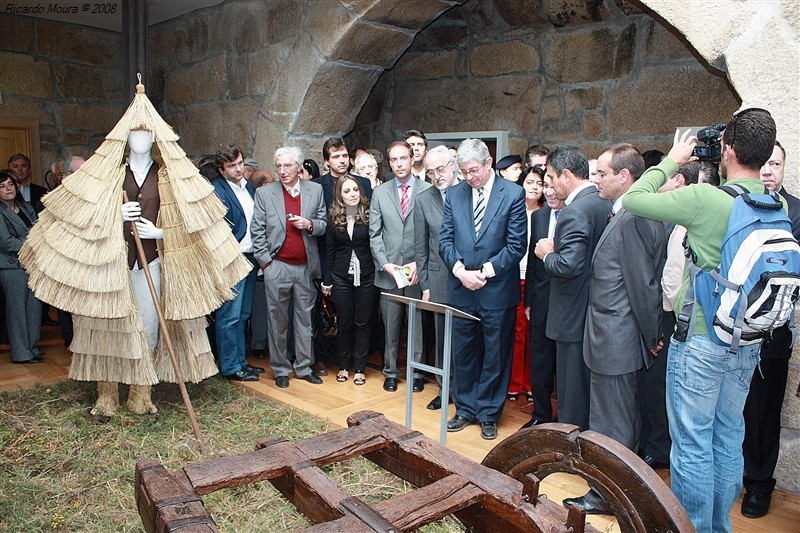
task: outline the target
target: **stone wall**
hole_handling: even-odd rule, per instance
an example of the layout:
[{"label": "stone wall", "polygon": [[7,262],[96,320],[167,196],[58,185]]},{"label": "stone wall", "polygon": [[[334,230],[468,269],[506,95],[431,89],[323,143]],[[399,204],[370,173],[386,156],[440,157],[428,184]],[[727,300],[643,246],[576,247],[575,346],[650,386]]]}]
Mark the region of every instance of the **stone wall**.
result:
[{"label": "stone wall", "polygon": [[411,128],[429,132],[492,130],[509,130],[509,151],[522,155],[529,144],[577,144],[594,157],[605,145],[628,140],[644,150],[656,147],[667,152],[676,126],[702,126],[727,120],[740,104],[738,97],[723,75],[699,59],[681,36],[650,15],[626,5],[626,12],[610,1],[570,1],[472,0],[449,10],[421,32],[394,68],[383,73],[358,117],[351,138],[356,144],[382,148]]},{"label": "stone wall", "polygon": [[41,152],[40,163],[43,174],[53,161],[72,155],[90,155],[121,116],[127,104],[122,102],[121,67],[121,37],[119,33],[19,16],[1,15],[0,22],[0,90],[2,94],[1,114],[10,117],[28,117],[38,119],[40,126]]}]

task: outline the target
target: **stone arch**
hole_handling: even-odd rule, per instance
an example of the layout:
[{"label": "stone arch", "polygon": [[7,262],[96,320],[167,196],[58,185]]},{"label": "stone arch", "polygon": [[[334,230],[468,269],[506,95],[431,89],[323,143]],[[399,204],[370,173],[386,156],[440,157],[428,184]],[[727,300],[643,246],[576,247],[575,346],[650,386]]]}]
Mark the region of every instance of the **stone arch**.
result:
[{"label": "stone arch", "polygon": [[[467,0],[342,0],[338,2],[314,2],[305,17],[305,27],[326,28],[312,36],[308,30],[289,56],[286,65],[276,83],[266,112],[258,120],[255,145],[262,158],[270,159],[272,148],[286,142],[298,144],[316,156],[323,138],[349,131],[380,74],[395,63],[410,45],[418,32],[446,10]],[[800,100],[797,89],[800,85],[800,59],[798,55],[798,35],[800,28],[800,6],[792,0],[745,0],[721,9],[718,4],[700,0],[677,2],[670,0],[641,0],[641,4],[681,33],[709,64],[725,73],[746,106],[768,107],[773,111],[783,143],[791,154],[800,154]],[[796,158],[789,163],[796,169],[800,169]],[[790,180],[800,173],[792,172]],[[800,186],[796,177],[793,186]]]}]

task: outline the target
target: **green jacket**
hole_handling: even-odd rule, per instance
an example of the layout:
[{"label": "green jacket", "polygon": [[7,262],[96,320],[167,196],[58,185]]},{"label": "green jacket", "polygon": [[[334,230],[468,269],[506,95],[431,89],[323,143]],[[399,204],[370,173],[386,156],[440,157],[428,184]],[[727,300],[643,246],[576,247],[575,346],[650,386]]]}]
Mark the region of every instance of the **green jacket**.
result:
[{"label": "green jacket", "polygon": [[[673,160],[666,158],[658,165],[650,168],[636,181],[623,198],[623,207],[632,213],[643,217],[673,223],[686,227],[689,241],[693,250],[697,256],[698,265],[704,270],[709,271],[719,266],[721,258],[721,246],[727,229],[734,198],[724,191],[709,184],[697,184],[662,193],[656,192],[678,168]],[[751,193],[760,194],[764,193],[764,185],[755,173],[757,177],[734,179],[725,185],[737,184]],[[677,296],[674,309],[677,314],[682,307],[684,295],[689,282],[689,269],[686,268],[683,284]],[[693,333],[704,334],[708,333],[702,309],[698,306],[695,327]],[[785,209],[787,203],[782,199]]]}]

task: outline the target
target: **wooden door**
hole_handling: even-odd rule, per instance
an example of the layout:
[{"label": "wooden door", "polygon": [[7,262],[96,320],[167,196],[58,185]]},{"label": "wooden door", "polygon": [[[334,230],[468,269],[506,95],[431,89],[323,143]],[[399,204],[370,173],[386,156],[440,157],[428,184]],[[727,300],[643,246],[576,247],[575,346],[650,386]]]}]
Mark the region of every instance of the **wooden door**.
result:
[{"label": "wooden door", "polygon": [[23,153],[31,159],[31,182],[43,185],[43,173],[40,161],[40,144],[38,119],[26,117],[0,117],[0,168],[8,168],[7,162],[9,157],[17,153]]}]

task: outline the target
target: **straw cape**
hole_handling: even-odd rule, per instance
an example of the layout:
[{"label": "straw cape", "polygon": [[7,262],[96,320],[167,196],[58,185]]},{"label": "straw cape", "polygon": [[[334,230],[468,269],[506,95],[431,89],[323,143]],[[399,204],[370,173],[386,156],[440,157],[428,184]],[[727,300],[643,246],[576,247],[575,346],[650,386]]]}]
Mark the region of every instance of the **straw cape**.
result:
[{"label": "straw cape", "polygon": [[141,316],[134,301],[123,231],[131,230],[122,220],[123,184],[125,173],[125,153],[129,131],[142,130],[152,131],[155,141],[153,155],[158,164],[160,208],[157,226],[164,230],[164,239],[159,243],[162,283],[161,305],[185,381],[197,382],[218,372],[205,333],[205,316],[233,297],[232,289],[253,267],[242,254],[225,218],[226,210],[209,182],[201,176],[178,144],[179,135],[161,118],[138,83],[134,101],[92,157],[43,199],[45,208],[20,252],[20,259],[29,274],[29,284],[39,299],[73,314],[75,335],[70,348],[73,352],[69,376],[77,380],[149,385],[162,381],[177,381],[162,337],[151,356]]}]

